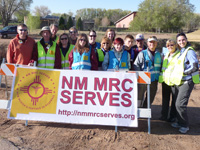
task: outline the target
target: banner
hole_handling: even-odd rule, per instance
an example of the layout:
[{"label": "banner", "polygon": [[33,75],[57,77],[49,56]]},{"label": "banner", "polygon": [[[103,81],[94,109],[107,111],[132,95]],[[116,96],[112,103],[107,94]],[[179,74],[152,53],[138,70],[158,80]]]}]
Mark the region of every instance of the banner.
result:
[{"label": "banner", "polygon": [[35,120],[40,121],[61,122],[65,123],[84,124],[106,125],[119,126],[136,127],[138,126],[137,105],[137,78],[135,73],[116,72],[96,71],[63,70],[57,70],[34,68],[28,68],[18,67],[16,70],[16,76],[13,82],[11,99],[12,99],[8,114],[8,119]]}]

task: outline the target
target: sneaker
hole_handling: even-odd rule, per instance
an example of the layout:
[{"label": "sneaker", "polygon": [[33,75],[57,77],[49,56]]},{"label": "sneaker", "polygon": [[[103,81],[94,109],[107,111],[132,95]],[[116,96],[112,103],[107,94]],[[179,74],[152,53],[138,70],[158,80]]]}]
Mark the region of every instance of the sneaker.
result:
[{"label": "sneaker", "polygon": [[188,132],[186,131],[189,131],[189,127],[181,127],[179,130],[179,132],[184,134]]},{"label": "sneaker", "polygon": [[176,122],[172,123],[171,122],[171,126],[175,128],[181,128],[181,126]]}]

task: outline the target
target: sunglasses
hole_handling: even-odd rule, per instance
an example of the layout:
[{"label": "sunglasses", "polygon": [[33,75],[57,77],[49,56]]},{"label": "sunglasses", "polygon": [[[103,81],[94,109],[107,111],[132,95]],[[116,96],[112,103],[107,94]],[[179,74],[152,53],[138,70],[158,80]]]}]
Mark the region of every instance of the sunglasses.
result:
[{"label": "sunglasses", "polygon": [[167,45],[167,47],[172,47],[176,45],[172,44],[171,45]]},{"label": "sunglasses", "polygon": [[96,37],[96,35],[88,35],[91,37]]},{"label": "sunglasses", "polygon": [[68,40],[68,38],[61,38],[61,40]]},{"label": "sunglasses", "polygon": [[24,32],[28,30],[26,29],[19,29],[19,31],[24,31]]},{"label": "sunglasses", "polygon": [[76,33],[76,31],[70,31],[71,35],[72,34]]},{"label": "sunglasses", "polygon": [[85,43],[86,39],[80,39],[81,43],[83,40]]}]

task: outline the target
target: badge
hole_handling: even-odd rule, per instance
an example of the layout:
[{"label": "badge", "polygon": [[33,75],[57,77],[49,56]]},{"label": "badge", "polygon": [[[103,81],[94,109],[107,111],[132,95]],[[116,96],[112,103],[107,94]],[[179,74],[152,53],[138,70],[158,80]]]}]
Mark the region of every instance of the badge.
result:
[{"label": "badge", "polygon": [[46,45],[48,46],[45,48],[49,49],[50,47],[50,45]]},{"label": "badge", "polygon": [[49,53],[52,55],[54,55],[54,51],[50,50]]},{"label": "badge", "polygon": [[84,56],[83,59],[84,60],[88,60],[88,56]]},{"label": "badge", "polygon": [[122,62],[121,65],[122,67],[126,67],[126,62]]},{"label": "badge", "polygon": [[24,42],[21,40],[17,41],[21,44]]}]

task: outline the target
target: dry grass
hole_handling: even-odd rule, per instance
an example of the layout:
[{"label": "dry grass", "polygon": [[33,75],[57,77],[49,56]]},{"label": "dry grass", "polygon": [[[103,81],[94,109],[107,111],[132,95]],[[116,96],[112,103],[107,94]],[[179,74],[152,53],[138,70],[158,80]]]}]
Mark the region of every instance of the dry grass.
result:
[{"label": "dry grass", "polygon": [[200,29],[196,31],[191,33],[187,34],[187,37],[189,41],[198,42],[200,42]]}]

